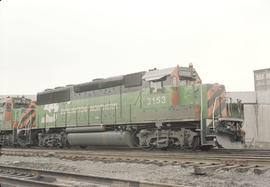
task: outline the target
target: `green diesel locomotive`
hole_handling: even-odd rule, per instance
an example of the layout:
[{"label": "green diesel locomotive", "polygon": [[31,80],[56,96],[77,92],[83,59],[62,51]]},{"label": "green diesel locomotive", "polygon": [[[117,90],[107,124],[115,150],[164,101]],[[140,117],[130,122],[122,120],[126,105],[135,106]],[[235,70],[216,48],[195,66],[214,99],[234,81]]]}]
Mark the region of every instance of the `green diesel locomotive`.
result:
[{"label": "green diesel locomotive", "polygon": [[179,148],[208,149],[214,146],[229,148],[242,148],[245,134],[242,128],[243,118],[241,104],[233,104],[226,98],[225,87],[219,84],[202,84],[199,76],[190,63],[189,67],[176,67],[157,70],[157,69],[103,79],[96,79],[90,82],[51,89],[38,93],[36,103],[26,98],[9,98],[1,104],[0,113],[0,139],[2,145],[57,147],[72,146],[108,146],[154,148],[163,148],[174,147]]}]

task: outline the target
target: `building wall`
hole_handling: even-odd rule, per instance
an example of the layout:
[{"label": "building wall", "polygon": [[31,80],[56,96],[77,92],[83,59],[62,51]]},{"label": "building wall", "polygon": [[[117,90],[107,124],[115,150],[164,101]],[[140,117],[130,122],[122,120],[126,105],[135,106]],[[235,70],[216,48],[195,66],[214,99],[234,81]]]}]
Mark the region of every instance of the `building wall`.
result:
[{"label": "building wall", "polygon": [[236,98],[241,99],[243,104],[244,104],[244,127],[246,134],[246,142],[248,146],[262,148],[270,148],[270,90],[268,91],[245,92],[229,92],[226,96],[232,97],[234,102],[236,101]]},{"label": "building wall", "polygon": [[265,147],[270,148],[270,105],[264,104],[245,104],[244,107],[244,116],[245,120],[244,127],[246,134],[246,139],[247,145],[249,145],[257,147]]},{"label": "building wall", "polygon": [[254,81],[255,89],[256,91],[265,90],[270,90],[270,67],[269,69],[265,69],[257,70],[254,71]]},{"label": "building wall", "polygon": [[262,104],[270,104],[270,90],[266,91],[257,91],[256,93],[256,97],[257,103]]},{"label": "building wall", "polygon": [[253,104],[257,103],[256,98],[256,92],[228,92],[227,91],[226,96],[232,98],[233,100],[231,101],[236,102],[237,102],[237,99],[240,99],[242,103],[255,103]]}]

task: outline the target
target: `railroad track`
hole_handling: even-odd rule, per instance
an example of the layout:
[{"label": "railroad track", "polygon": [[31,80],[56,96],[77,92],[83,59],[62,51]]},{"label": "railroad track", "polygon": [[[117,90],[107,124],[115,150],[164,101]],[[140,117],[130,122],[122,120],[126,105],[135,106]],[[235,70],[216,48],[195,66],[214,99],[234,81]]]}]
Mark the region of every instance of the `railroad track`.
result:
[{"label": "railroad track", "polygon": [[94,186],[127,187],[184,187],[180,185],[173,185],[158,183],[137,181],[117,179],[86,175],[82,175],[71,173],[60,172],[44,170],[40,170],[27,168],[6,166],[0,166],[0,184],[10,185],[15,186],[23,186],[30,187],[28,186],[41,187],[53,187],[51,186],[57,187],[82,186]]},{"label": "railroad track", "polygon": [[263,174],[270,169],[270,150],[215,150],[208,152],[175,151],[156,151],[150,152],[135,150],[96,150],[68,150],[52,149],[48,150],[40,149],[33,149],[5,148],[1,150],[4,155],[13,156],[36,157],[53,157],[61,159],[80,160],[84,160],[99,161],[107,163],[120,162],[131,163],[150,164],[159,165],[157,166],[172,165],[186,168],[191,166],[194,170],[193,174],[198,175],[204,175],[209,174],[209,175],[219,169],[226,171],[235,170],[243,173],[251,170],[255,174],[259,175]]},{"label": "railroad track", "polygon": [[202,152],[180,151],[156,151],[150,152],[135,150],[115,150],[117,151],[109,150],[110,151],[102,150],[66,150],[52,149],[48,150],[44,149],[31,149],[9,148],[2,148],[2,155],[25,156],[54,157],[61,159],[84,160],[88,160],[112,162],[133,162],[152,163],[156,163],[160,165],[165,164],[171,163],[196,162],[202,163],[202,162],[214,164],[241,165],[255,165],[270,166],[270,150],[216,150],[209,152]]}]

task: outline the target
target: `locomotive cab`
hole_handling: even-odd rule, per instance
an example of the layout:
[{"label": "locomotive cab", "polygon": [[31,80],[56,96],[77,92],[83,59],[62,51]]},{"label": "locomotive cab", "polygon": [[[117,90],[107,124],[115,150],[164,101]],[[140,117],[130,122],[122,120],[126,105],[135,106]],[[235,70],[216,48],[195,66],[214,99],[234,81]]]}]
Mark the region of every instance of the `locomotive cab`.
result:
[{"label": "locomotive cab", "polygon": [[[158,113],[159,117],[156,123],[157,131],[152,133],[148,132],[148,134],[152,134],[152,140],[144,140],[142,135],[138,135],[142,142],[148,142],[146,145],[153,143],[158,147],[169,146],[169,141],[173,145],[191,147],[199,147],[203,149],[207,149],[216,146],[226,148],[239,148],[243,147],[244,137],[244,131],[241,130],[243,121],[239,102],[237,106],[227,101],[231,101],[226,97],[225,86],[218,84],[202,84],[201,80],[191,63],[188,67],[178,67],[159,70],[155,69],[145,73],[142,79],[150,84],[150,93],[154,96],[146,97],[148,106],[157,107],[157,103],[163,103],[159,100],[167,101],[169,105],[170,113],[163,118],[162,105],[159,105]],[[168,137],[168,125],[175,131],[169,130],[175,134],[182,132],[192,138],[188,139],[176,137]],[[165,92],[167,85],[167,96],[159,96],[161,92]],[[146,130],[142,131],[145,137]],[[156,138],[154,134],[159,134]],[[175,113],[175,111],[179,111],[179,113]]]},{"label": "locomotive cab", "polygon": [[17,133],[18,125],[23,123],[24,121],[28,121],[29,117],[29,116],[24,114],[28,111],[31,104],[34,104],[34,102],[22,96],[23,97],[9,97],[2,101],[0,112],[0,123],[1,141],[0,139],[1,144],[8,145],[15,145],[17,141]]},{"label": "locomotive cab", "polygon": [[1,105],[2,124],[1,125],[5,122],[3,121],[9,122],[7,121],[11,122],[8,124],[11,124],[13,112],[15,109],[26,108],[28,107],[31,101],[31,100],[24,97],[8,97],[2,101],[0,105]]}]

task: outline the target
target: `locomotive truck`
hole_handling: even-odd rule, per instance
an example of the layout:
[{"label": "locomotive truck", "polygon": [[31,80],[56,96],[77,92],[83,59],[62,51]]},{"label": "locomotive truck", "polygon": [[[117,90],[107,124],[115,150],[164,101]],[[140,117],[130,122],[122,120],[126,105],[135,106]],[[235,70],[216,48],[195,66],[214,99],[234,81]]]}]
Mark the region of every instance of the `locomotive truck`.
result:
[{"label": "locomotive truck", "polygon": [[164,69],[156,69],[102,79],[95,79],[90,82],[51,89],[37,93],[37,102],[21,97],[12,97],[8,98],[0,104],[0,141],[1,145],[18,146],[63,147],[68,146],[78,146],[82,147],[93,146],[100,146],[139,147],[147,149],[156,148],[164,149],[171,147],[186,149],[209,149],[215,146],[226,148],[239,148],[243,146],[245,133],[242,129],[243,121],[241,103],[233,103],[226,97],[225,86],[218,84],[202,84],[200,77],[191,64],[187,67],[178,66]]}]

